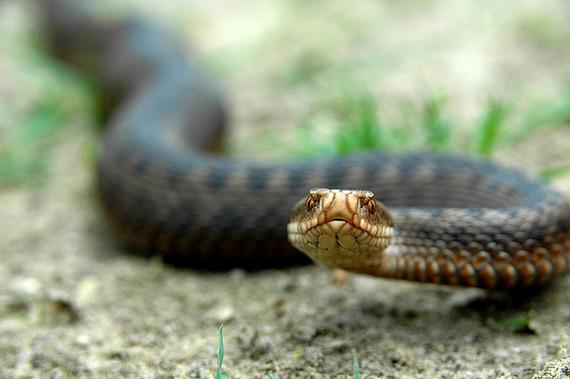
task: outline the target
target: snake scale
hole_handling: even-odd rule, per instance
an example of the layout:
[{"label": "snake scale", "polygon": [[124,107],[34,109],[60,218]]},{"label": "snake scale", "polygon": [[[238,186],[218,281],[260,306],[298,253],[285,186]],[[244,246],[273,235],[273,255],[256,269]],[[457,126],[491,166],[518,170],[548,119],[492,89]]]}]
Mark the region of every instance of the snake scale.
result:
[{"label": "snake scale", "polygon": [[[156,26],[134,19],[112,24],[100,23],[72,0],[42,0],[38,5],[55,55],[89,70],[103,86],[103,99],[111,114],[103,139],[97,171],[97,192],[108,221],[122,238],[137,250],[161,253],[168,260],[184,264],[222,268],[233,266],[278,265],[301,260],[304,256],[291,246],[288,240],[322,264],[378,276],[442,284],[506,289],[543,283],[568,268],[570,257],[570,208],[566,199],[552,188],[520,172],[488,162],[456,156],[431,153],[396,154],[369,153],[340,158],[277,162],[232,159],[218,154],[227,118],[223,101],[216,87],[173,37]],[[311,187],[361,189],[372,191],[344,191],[317,189],[307,193]]]}]

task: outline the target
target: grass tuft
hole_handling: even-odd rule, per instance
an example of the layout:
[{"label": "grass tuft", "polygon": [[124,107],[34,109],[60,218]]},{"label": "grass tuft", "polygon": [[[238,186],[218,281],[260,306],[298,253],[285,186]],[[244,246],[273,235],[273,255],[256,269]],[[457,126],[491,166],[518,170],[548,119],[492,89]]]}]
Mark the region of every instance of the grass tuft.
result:
[{"label": "grass tuft", "polygon": [[345,155],[356,151],[377,150],[382,150],[386,149],[386,141],[382,132],[384,129],[380,123],[377,111],[376,101],[373,95],[369,92],[362,89],[356,89],[354,90],[345,90],[342,95],[341,101],[338,105],[337,111],[337,115],[341,123],[340,127],[340,131],[335,141],[335,149],[338,155]]},{"label": "grass tuft", "polygon": [[47,100],[46,102],[33,105],[29,113],[25,115],[22,126],[9,137],[4,137],[10,140],[9,144],[0,150],[0,183],[3,185],[12,185],[22,183],[31,177],[39,178],[46,169],[46,157],[49,146],[53,139],[52,136],[60,130],[66,117],[65,112],[59,107],[51,101]]},{"label": "grass tuft", "polygon": [[[361,151],[382,150],[399,151],[409,149],[467,152],[489,159],[500,144],[513,146],[526,140],[545,128],[561,127],[570,124],[570,85],[566,87],[556,98],[533,103],[525,109],[519,110],[513,116],[513,110],[502,101],[492,100],[485,106],[478,121],[472,127],[460,127],[447,112],[448,97],[444,91],[436,91],[428,95],[419,106],[410,101],[401,101],[395,116],[387,120],[379,114],[378,100],[366,86],[357,84],[353,81],[339,78],[341,85],[334,91],[327,87],[325,96],[317,100],[305,122],[306,127],[302,130],[297,154],[311,156],[339,156]],[[544,172],[543,176],[548,179],[564,175],[568,172],[566,166]],[[516,121],[518,125],[508,125]]]},{"label": "grass tuft", "polygon": [[323,91],[324,95],[315,104],[311,114],[307,118],[300,140],[299,153],[303,155],[322,156],[333,156],[345,155],[359,151],[384,150],[392,145],[393,137],[389,128],[381,122],[378,112],[377,102],[372,92],[352,79],[343,78],[336,85],[326,86]]},{"label": "grass tuft", "polygon": [[26,184],[35,184],[44,179],[48,168],[50,155],[54,148],[61,131],[68,125],[72,124],[79,114],[88,118],[91,108],[88,100],[89,90],[82,78],[64,69],[54,61],[35,50],[24,53],[26,68],[32,76],[37,77],[37,94],[25,108],[9,121],[11,125],[0,125],[0,186],[10,186]]},{"label": "grass tuft", "polygon": [[536,48],[544,50],[549,50],[553,53],[565,53],[568,49],[567,42],[570,35],[568,28],[562,26],[565,25],[558,21],[554,16],[538,13],[533,13],[521,18],[518,22],[517,28],[519,33],[524,41],[531,44]]},{"label": "grass tuft", "polygon": [[533,133],[548,127],[556,127],[568,125],[570,122],[570,83],[563,88],[560,94],[553,99],[548,99],[544,101],[538,102],[531,107],[527,113],[520,132],[514,136],[514,140],[521,140]]},{"label": "grass tuft", "polygon": [[315,82],[317,78],[329,69],[331,65],[328,59],[324,53],[311,50],[307,51],[303,51],[294,59],[287,72],[286,77],[287,82],[293,85],[310,85]]}]

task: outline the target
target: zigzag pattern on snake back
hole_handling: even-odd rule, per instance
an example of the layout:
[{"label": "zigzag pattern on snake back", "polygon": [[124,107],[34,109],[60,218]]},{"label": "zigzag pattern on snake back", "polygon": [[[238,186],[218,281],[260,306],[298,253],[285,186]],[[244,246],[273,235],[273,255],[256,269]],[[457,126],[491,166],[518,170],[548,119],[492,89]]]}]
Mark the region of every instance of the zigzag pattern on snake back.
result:
[{"label": "zigzag pattern on snake back", "polygon": [[64,59],[84,66],[100,80],[112,116],[105,134],[97,173],[98,193],[107,218],[124,240],[137,249],[162,253],[168,259],[193,265],[207,264],[217,267],[283,264],[303,257],[287,241],[287,221],[292,205],[312,187],[359,188],[374,191],[391,212],[395,227],[394,243],[400,247],[397,268],[389,276],[402,279],[493,288],[507,288],[541,283],[568,268],[570,256],[570,209],[565,198],[549,187],[519,172],[490,163],[453,156],[423,153],[402,155],[383,153],[364,154],[343,158],[268,163],[230,159],[215,153],[222,138],[226,116],[222,100],[216,88],[170,35],[146,23],[133,20],[110,26],[96,22],[72,0],[45,0],[40,2],[41,11],[55,54]]}]

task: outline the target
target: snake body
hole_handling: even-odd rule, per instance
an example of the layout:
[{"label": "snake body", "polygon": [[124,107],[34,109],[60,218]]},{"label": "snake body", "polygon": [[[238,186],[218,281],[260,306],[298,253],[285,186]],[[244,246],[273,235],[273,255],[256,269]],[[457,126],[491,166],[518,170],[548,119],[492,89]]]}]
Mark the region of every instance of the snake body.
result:
[{"label": "snake body", "polygon": [[[135,249],[160,253],[167,259],[179,263],[224,268],[233,266],[276,265],[301,260],[304,256],[288,243],[287,222],[292,206],[312,187],[359,188],[373,191],[389,209],[394,225],[390,248],[378,252],[380,257],[390,257],[388,264],[381,266],[379,257],[339,266],[374,275],[444,284],[502,288],[539,284],[568,268],[570,257],[570,208],[566,199],[550,187],[520,172],[491,163],[457,156],[428,153],[400,154],[370,153],[341,158],[278,162],[232,159],[218,154],[226,118],[225,108],[218,90],[201,70],[199,66],[169,34],[147,23],[132,20],[110,25],[97,22],[72,0],[45,0],[40,2],[41,12],[55,55],[92,71],[103,87],[104,101],[111,114],[103,140],[97,171],[97,191],[107,219],[120,236]],[[291,221],[303,222],[302,210],[296,209]],[[336,258],[325,263],[334,268]]]}]

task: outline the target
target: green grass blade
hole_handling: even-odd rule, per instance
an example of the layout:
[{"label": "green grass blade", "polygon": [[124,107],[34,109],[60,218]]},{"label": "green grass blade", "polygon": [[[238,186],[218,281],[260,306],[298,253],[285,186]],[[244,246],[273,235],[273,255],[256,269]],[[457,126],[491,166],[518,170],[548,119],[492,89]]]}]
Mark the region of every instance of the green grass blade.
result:
[{"label": "green grass blade", "polygon": [[555,99],[550,98],[534,104],[527,110],[522,123],[522,127],[509,138],[514,142],[518,142],[524,139],[540,130],[547,128],[554,128],[566,126],[570,123],[570,85],[569,83]]},{"label": "green grass blade", "polygon": [[360,377],[360,368],[358,360],[356,356],[354,354],[353,359],[353,378],[355,379],[359,379]]},{"label": "green grass blade", "polygon": [[227,379],[228,377],[222,372],[222,368],[224,356],[224,344],[223,329],[223,325],[222,323],[219,329],[219,344],[217,360],[217,367],[215,375],[215,379]]},{"label": "green grass blade", "polygon": [[562,166],[544,170],[538,174],[543,178],[543,179],[547,181],[551,181],[564,176],[570,175],[570,165],[564,165],[566,166]]},{"label": "green grass blade", "polygon": [[25,181],[30,178],[38,179],[40,175],[46,168],[46,159],[48,155],[50,143],[54,140],[54,136],[62,127],[68,115],[55,101],[45,101],[47,102],[35,105],[25,117],[23,123],[10,140],[10,144],[0,151],[0,184],[17,184]]},{"label": "green grass blade", "polygon": [[91,108],[89,100],[90,91],[86,84],[86,79],[72,71],[64,69],[63,66],[38,51],[26,49],[22,54],[22,64],[32,77],[38,77],[36,82],[38,94],[18,113],[12,122],[13,126],[0,125],[0,186],[9,186],[29,184],[35,185],[47,177],[47,171],[51,154],[54,150],[61,131],[77,120],[79,114],[88,114]]},{"label": "green grass blade", "polygon": [[423,108],[423,123],[426,133],[426,143],[429,148],[438,151],[448,151],[451,147],[451,138],[452,124],[447,118],[445,114],[445,109],[447,102],[447,96],[443,93],[437,93],[427,98]]},{"label": "green grass blade", "polygon": [[375,150],[380,150],[385,149],[386,140],[379,119],[376,100],[372,93],[365,88],[351,82],[349,82],[343,86],[342,92],[337,101],[335,112],[340,122],[340,131],[335,141],[336,153],[342,155],[352,153],[356,151]]},{"label": "green grass blade", "polygon": [[475,145],[476,153],[484,157],[490,157],[493,151],[497,141],[497,138],[501,129],[504,125],[507,117],[506,107],[498,101],[492,101],[483,116],[476,130],[476,138],[477,144]]}]

